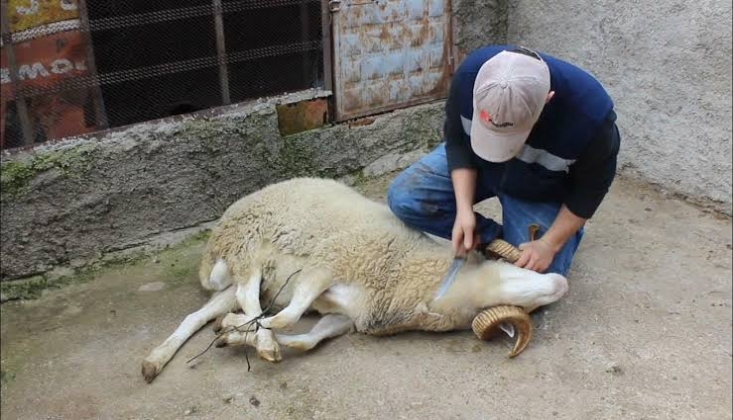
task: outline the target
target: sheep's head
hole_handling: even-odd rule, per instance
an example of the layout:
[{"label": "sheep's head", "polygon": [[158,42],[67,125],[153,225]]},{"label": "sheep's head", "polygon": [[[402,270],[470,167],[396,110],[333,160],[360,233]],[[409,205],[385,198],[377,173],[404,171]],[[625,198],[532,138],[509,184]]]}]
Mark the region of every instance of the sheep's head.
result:
[{"label": "sheep's head", "polygon": [[[515,298],[522,296],[522,291],[527,292],[527,303],[522,306],[498,305],[485,309],[475,317],[472,323],[472,328],[476,336],[482,340],[490,340],[503,330],[513,336],[515,331],[517,338],[509,357],[514,357],[522,353],[531,340],[533,331],[532,320],[529,313],[539,307],[553,302],[561,298],[567,291],[567,281],[563,276],[556,274],[542,274],[536,273],[539,281],[535,282],[534,278],[526,278],[527,273],[522,269],[512,266],[506,266],[508,276],[506,284],[517,289],[509,293]],[[488,246],[487,253],[491,256],[497,257],[513,263],[520,258],[521,251],[512,245],[502,240],[497,240]],[[511,279],[513,270],[519,273],[516,280]],[[534,283],[529,287],[522,283]]]}]

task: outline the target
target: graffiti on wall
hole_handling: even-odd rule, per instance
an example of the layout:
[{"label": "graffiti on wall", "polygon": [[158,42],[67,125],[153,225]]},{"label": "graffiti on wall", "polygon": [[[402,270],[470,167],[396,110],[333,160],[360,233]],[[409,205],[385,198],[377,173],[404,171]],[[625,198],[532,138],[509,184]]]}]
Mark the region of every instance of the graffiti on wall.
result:
[{"label": "graffiti on wall", "polygon": [[0,90],[1,97],[0,146],[4,149],[90,132],[96,129],[94,114],[95,100],[92,88],[83,83],[72,84],[68,82],[89,76],[86,38],[80,29],[77,2],[72,0],[9,0],[6,6],[12,31],[8,34],[6,29],[0,57]]}]

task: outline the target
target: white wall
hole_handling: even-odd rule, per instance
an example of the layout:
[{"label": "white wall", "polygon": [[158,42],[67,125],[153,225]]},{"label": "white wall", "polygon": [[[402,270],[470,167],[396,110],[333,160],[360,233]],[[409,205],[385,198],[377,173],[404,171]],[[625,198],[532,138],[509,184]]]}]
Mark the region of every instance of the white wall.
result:
[{"label": "white wall", "polygon": [[609,1],[561,0],[550,2],[518,0],[508,2],[507,42],[522,44],[570,60],[592,72],[604,83],[616,102],[622,139],[620,172],[663,186],[669,190],[703,201],[714,200],[717,208],[731,215],[731,139],[732,127],[731,100],[732,78],[731,45],[731,0],[703,0],[692,2],[663,0],[658,2],[625,0]]}]

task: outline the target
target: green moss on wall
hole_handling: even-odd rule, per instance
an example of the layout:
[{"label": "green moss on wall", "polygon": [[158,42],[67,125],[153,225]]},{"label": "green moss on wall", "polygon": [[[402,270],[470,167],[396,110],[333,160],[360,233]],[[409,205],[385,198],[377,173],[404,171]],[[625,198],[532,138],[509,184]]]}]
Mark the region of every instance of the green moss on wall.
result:
[{"label": "green moss on wall", "polygon": [[280,169],[282,172],[291,176],[303,176],[312,175],[315,168],[313,152],[312,148],[304,147],[302,142],[292,139],[283,139],[279,157]]},{"label": "green moss on wall", "polygon": [[96,146],[90,145],[85,145],[68,149],[41,152],[32,156],[29,161],[9,161],[2,164],[0,172],[0,188],[4,198],[21,196],[25,193],[30,182],[40,173],[51,170],[57,170],[64,176],[71,178],[79,178],[92,167],[91,155]]},{"label": "green moss on wall", "polygon": [[[0,292],[2,296],[2,301],[17,300],[29,300],[39,298],[44,290],[57,289],[68,285],[85,283],[92,280],[104,270],[120,269],[123,267],[127,270],[146,263],[150,260],[150,254],[146,252],[141,252],[101,261],[96,261],[77,271],[72,274],[51,280],[45,275],[37,275],[22,279],[0,282]],[[190,236],[174,246],[152,253],[158,257],[168,261],[172,260],[176,263],[165,268],[175,285],[180,285],[192,281],[197,281],[199,258],[191,258],[191,249],[204,246],[211,232],[207,229]]]},{"label": "green moss on wall", "polygon": [[38,298],[44,289],[48,288],[49,284],[45,277],[41,276],[34,276],[27,279],[5,282],[0,283],[0,291],[3,297],[3,300],[28,299],[33,299]]}]

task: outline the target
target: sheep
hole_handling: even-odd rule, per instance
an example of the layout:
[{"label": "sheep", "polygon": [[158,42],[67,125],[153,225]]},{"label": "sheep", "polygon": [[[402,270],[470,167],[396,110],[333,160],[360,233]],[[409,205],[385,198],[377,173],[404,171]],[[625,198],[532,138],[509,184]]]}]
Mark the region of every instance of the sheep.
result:
[{"label": "sheep", "polygon": [[[451,247],[401,222],[385,204],[371,200],[338,180],[304,177],[274,183],[241,198],[227,209],[213,229],[203,254],[199,272],[201,286],[214,294],[201,309],[187,316],[175,331],[143,360],[142,373],[148,384],[154,379],[187,339],[211,320],[217,319],[217,328],[227,331],[216,340],[217,347],[247,345],[255,347],[259,357],[271,362],[281,361],[280,346],[307,351],[324,341],[353,331],[382,337],[408,331],[443,331],[477,329],[475,322],[518,327],[519,333],[514,350],[515,354],[527,344],[531,320],[527,314],[564,296],[568,289],[566,277],[552,273],[544,274],[517,267],[509,262],[489,259],[477,252],[469,253],[451,288],[437,301],[435,295],[454,257]],[[323,316],[306,334],[289,335],[277,331],[296,324],[304,313],[313,311]],[[263,314],[263,306],[272,304],[277,312],[272,315]],[[255,319],[261,328],[253,328]],[[243,314],[235,313],[241,307]]]}]

